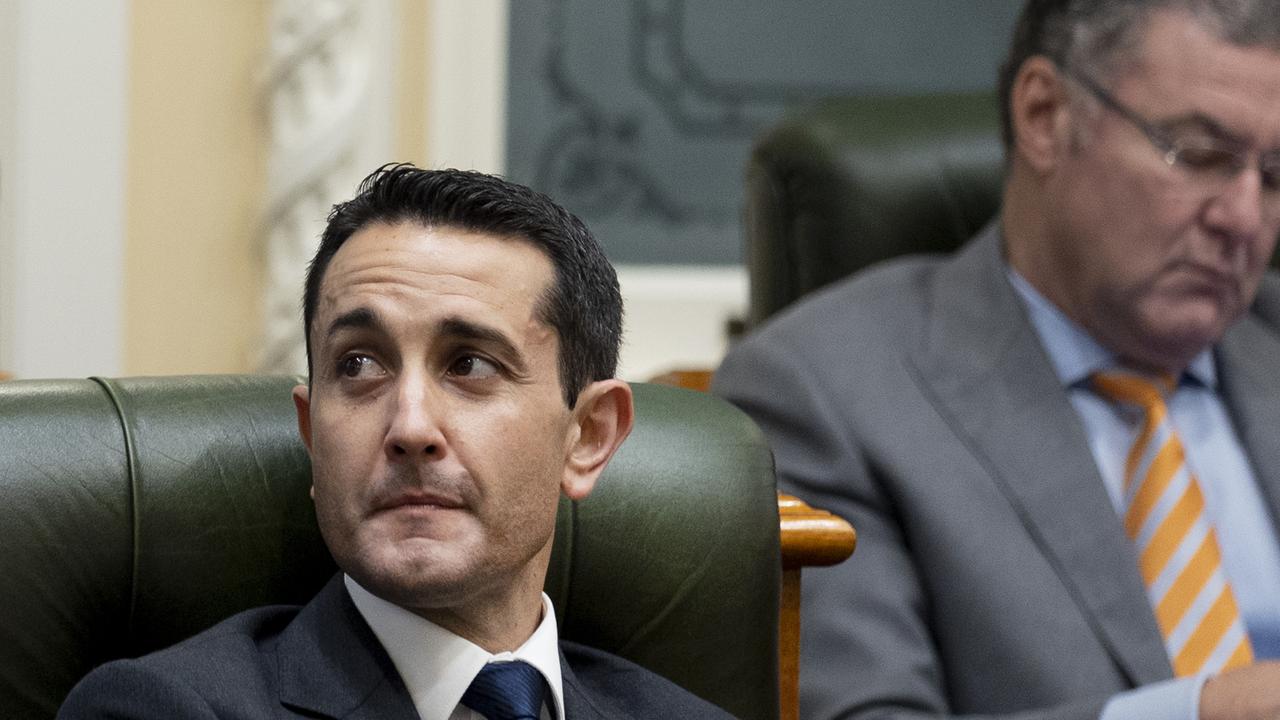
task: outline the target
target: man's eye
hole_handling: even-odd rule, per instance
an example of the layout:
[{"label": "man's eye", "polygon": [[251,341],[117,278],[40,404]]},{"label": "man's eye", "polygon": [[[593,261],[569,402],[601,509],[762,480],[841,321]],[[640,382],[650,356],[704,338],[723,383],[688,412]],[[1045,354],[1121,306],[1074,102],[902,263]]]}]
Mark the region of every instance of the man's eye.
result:
[{"label": "man's eye", "polygon": [[499,371],[498,366],[492,361],[476,355],[463,355],[453,362],[448,371],[450,375],[475,379],[481,379],[496,376]]},{"label": "man's eye", "polygon": [[1242,159],[1240,155],[1230,150],[1218,147],[1194,144],[1180,146],[1176,151],[1177,162],[1190,170],[1229,174],[1239,170]]},{"label": "man's eye", "polygon": [[378,368],[377,363],[370,357],[363,355],[351,355],[343,358],[339,361],[337,369],[340,376],[350,378],[357,378],[368,375],[375,372]]},{"label": "man's eye", "polygon": [[1261,165],[1261,184],[1264,189],[1274,191],[1280,189],[1280,153],[1273,153],[1264,156]]}]

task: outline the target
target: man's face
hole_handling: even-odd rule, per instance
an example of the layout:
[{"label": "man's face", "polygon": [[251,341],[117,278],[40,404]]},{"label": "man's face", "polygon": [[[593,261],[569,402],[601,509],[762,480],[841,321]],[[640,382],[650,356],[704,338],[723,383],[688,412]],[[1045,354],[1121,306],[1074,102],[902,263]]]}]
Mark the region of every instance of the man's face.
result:
[{"label": "man's face", "polygon": [[557,502],[571,440],[571,412],[564,403],[557,371],[558,339],[534,309],[554,277],[549,258],[527,241],[453,229],[406,224],[375,224],[358,231],[339,249],[323,277],[311,333],[313,360],[310,391],[295,389],[302,431],[312,457],[314,498],[321,531],[339,566],[363,586],[392,602],[425,614],[473,605],[500,606],[515,593],[540,592],[554,529]]},{"label": "man's face", "polygon": [[1172,137],[1206,138],[1250,153],[1250,166],[1233,178],[1207,184],[1193,179],[1185,168],[1168,164],[1137,127],[1109,108],[1087,116],[1073,114],[1074,147],[1046,189],[1059,216],[1049,218],[1051,258],[1043,272],[1052,298],[1107,347],[1136,362],[1175,370],[1218,339],[1251,303],[1280,231],[1276,190],[1263,188],[1256,167],[1257,152],[1280,148],[1280,54],[1264,49],[1239,48],[1220,41],[1180,13],[1163,12],[1154,16],[1136,63],[1100,81],[1116,99]]}]

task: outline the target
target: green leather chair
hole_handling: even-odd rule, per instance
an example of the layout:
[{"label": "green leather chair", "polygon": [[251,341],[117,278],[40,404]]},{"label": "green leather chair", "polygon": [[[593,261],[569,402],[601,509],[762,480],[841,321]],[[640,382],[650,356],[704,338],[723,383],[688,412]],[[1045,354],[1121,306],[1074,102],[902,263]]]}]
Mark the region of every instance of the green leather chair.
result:
[{"label": "green leather chair", "polygon": [[[102,661],[149,652],[184,638],[241,609],[265,604],[304,602],[336,571],[317,531],[310,499],[308,458],[296,435],[290,391],[294,378],[258,376],[195,376],[159,378],[18,381],[0,384],[0,610],[0,718],[50,718],[74,682]],[[591,496],[580,503],[562,502],[547,589],[555,604],[562,636],[631,658],[745,719],[778,717],[779,522],[771,456],[758,430],[744,415],[711,395],[641,383],[635,386],[637,425]]]},{"label": "green leather chair", "polygon": [[747,170],[745,229],[750,291],[748,326],[753,327],[803,295],[876,262],[902,254],[952,251],[976,233],[998,210],[1003,172],[1003,151],[999,138],[997,101],[991,93],[893,97],[849,97],[829,99],[795,113],[756,142]]}]

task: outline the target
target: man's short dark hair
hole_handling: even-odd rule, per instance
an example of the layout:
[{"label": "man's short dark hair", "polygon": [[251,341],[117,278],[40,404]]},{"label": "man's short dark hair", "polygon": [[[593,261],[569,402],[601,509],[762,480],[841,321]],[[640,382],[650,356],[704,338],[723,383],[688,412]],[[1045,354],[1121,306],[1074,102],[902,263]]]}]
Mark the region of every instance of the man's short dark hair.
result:
[{"label": "man's short dark hair", "polygon": [[1204,27],[1228,43],[1243,47],[1265,47],[1280,52],[1280,8],[1275,0],[1028,0],[1016,24],[1009,54],[1001,69],[998,83],[1003,139],[1006,151],[1012,148],[1012,126],[1009,108],[1013,81],[1024,62],[1032,56],[1046,56],[1061,68],[1070,68],[1102,80],[1112,75],[1140,47],[1145,29],[1153,13],[1164,10],[1184,11],[1196,18]]},{"label": "man's short dark hair", "polygon": [[445,227],[526,240],[544,252],[554,267],[554,281],[540,300],[537,313],[557,334],[559,342],[559,378],[567,404],[572,409],[579,393],[590,382],[614,377],[622,332],[622,302],[616,273],[593,236],[578,218],[539,192],[495,176],[465,170],[423,170],[408,164],[388,164],[377,169],[363,180],[354,199],[335,205],[307,273],[303,302],[304,325],[309,374],[312,370],[310,335],[323,276],[336,251],[355,233],[371,224],[411,222],[428,228]]}]

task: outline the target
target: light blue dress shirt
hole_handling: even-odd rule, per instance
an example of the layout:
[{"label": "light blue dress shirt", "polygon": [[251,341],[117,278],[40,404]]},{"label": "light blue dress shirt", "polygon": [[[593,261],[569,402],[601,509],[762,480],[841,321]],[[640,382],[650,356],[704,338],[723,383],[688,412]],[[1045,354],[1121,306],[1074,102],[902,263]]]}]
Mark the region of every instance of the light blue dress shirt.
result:
[{"label": "light blue dress shirt", "polygon": [[[1168,401],[1170,420],[1184,447],[1187,465],[1198,480],[1205,499],[1205,511],[1221,545],[1222,567],[1235,595],[1257,658],[1280,658],[1280,543],[1254,474],[1218,392],[1217,371],[1211,350],[1205,350],[1191,362]],[[1022,301],[1053,366],[1083,424],[1098,468],[1118,514],[1122,512],[1122,494],[1125,459],[1136,436],[1140,417],[1098,396],[1089,388],[1088,377],[1093,371],[1117,368],[1116,358],[1011,269],[1008,276]],[[1198,720],[1199,693],[1205,678],[1185,678],[1162,682],[1116,695],[1104,709],[1101,720]]]}]

